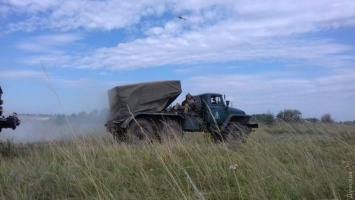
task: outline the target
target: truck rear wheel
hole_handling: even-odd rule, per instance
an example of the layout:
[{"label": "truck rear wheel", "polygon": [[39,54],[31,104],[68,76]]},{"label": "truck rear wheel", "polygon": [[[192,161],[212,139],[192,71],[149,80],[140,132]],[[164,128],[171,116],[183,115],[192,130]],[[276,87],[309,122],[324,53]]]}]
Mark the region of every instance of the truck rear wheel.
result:
[{"label": "truck rear wheel", "polygon": [[163,121],[161,126],[160,128],[159,135],[162,143],[173,143],[181,141],[181,140],[183,136],[183,130],[181,126],[177,121],[173,120],[166,120],[168,121]]},{"label": "truck rear wheel", "polygon": [[242,124],[238,122],[230,122],[227,127],[226,130],[226,141],[231,143],[236,142],[246,142],[248,134],[249,134],[247,128]]},{"label": "truck rear wheel", "polygon": [[125,142],[127,139],[126,133],[122,130],[119,126],[110,124],[111,125],[107,125],[107,131],[112,134],[113,138],[118,142]]},{"label": "truck rear wheel", "polygon": [[128,129],[127,128],[128,133],[127,134],[129,141],[134,142],[152,142],[154,138],[154,132],[152,124],[148,121],[144,119],[136,119],[131,122]]}]

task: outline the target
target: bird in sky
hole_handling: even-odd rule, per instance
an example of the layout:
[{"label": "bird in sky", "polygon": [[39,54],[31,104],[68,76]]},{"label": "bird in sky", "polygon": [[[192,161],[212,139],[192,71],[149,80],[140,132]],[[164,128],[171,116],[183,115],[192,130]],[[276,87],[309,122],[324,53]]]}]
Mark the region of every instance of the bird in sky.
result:
[{"label": "bird in sky", "polygon": [[187,20],[181,16],[177,17],[182,20]]}]

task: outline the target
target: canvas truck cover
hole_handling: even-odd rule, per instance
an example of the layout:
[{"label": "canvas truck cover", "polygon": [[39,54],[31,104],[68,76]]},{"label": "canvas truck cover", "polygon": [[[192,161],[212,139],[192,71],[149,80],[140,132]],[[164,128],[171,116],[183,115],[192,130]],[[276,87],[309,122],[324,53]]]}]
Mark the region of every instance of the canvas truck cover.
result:
[{"label": "canvas truck cover", "polygon": [[180,81],[173,80],[171,81],[166,81],[152,82],[142,83],[120,86],[118,86],[112,89],[108,90],[109,102],[110,110],[109,121],[114,121],[118,123],[124,122],[127,118],[131,116],[130,111],[133,113],[136,112],[158,112],[163,110],[167,108],[181,93],[181,85]]}]

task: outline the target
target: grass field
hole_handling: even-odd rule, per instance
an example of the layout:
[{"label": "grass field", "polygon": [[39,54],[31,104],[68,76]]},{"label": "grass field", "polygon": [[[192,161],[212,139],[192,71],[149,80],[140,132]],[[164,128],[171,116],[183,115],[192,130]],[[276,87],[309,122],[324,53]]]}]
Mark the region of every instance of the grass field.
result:
[{"label": "grass field", "polygon": [[247,143],[233,145],[221,143],[216,144],[211,142],[203,133],[186,133],[185,137],[182,142],[173,145],[156,143],[143,145],[118,143],[112,141],[110,137],[81,137],[75,139],[62,141],[22,144],[15,144],[5,141],[0,144],[0,199],[347,199],[351,199],[352,193],[355,189],[353,177],[355,170],[355,125],[323,124],[312,124],[279,124],[272,127],[262,127],[253,132]]}]

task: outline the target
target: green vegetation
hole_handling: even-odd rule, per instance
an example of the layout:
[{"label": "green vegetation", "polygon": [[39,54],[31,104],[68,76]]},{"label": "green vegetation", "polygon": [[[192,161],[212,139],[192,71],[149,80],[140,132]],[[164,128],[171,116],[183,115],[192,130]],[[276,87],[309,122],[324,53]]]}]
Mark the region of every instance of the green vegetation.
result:
[{"label": "green vegetation", "polygon": [[274,125],[276,120],[275,121],[275,117],[272,113],[268,112],[269,113],[260,114],[256,114],[252,115],[252,121],[254,121],[258,123],[264,123],[262,124],[267,125],[269,126]]},{"label": "green vegetation", "polygon": [[[231,145],[221,143],[215,144],[201,133],[188,133],[182,142],[172,145],[155,143],[137,145],[113,142],[111,138],[92,139],[88,138],[74,139],[72,141],[15,145],[8,141],[0,144],[0,199],[346,199],[349,192],[350,179],[348,174],[354,174],[355,166],[355,125],[311,123],[306,123],[291,124],[276,122],[274,126],[268,127],[261,127],[252,133],[247,143]],[[351,189],[355,190],[354,181]]]},{"label": "green vegetation", "polygon": [[302,118],[302,112],[296,109],[286,109],[284,110],[279,112],[276,116],[276,117],[271,113],[269,112],[261,114],[253,114],[251,120],[256,123],[259,123],[264,125],[271,126],[275,124],[276,123],[284,122],[291,123],[303,123],[308,122],[317,123],[321,122],[331,124],[329,123],[351,124],[355,123],[355,120],[353,121],[336,122],[331,116],[330,114],[326,114],[322,115],[320,119],[314,117],[308,118]]},{"label": "green vegetation", "polygon": [[292,123],[295,122],[300,122],[302,118],[302,112],[296,109],[285,109],[284,111],[281,111],[277,114],[276,118],[279,120],[284,120],[282,121]]},{"label": "green vegetation", "polygon": [[324,123],[334,123],[334,120],[332,118],[330,114],[324,114],[321,118],[321,122]]}]

